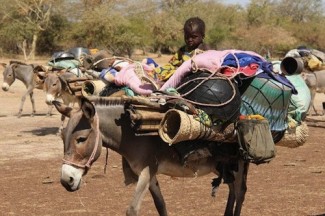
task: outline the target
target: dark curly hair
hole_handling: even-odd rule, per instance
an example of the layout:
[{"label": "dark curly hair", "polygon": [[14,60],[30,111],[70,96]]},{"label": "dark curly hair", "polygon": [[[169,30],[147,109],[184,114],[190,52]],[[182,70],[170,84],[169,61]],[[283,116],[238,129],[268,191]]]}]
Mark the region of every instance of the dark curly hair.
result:
[{"label": "dark curly hair", "polygon": [[183,27],[184,32],[191,32],[195,31],[199,32],[202,36],[205,36],[205,22],[201,19],[198,17],[192,17],[185,21],[184,28]]}]

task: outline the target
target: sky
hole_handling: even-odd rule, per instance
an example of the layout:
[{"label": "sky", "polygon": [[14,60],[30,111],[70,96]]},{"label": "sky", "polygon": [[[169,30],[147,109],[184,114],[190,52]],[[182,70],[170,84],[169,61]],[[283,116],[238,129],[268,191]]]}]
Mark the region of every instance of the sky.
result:
[{"label": "sky", "polygon": [[222,0],[223,3],[230,4],[238,4],[243,6],[247,5],[250,1],[251,0]]},{"label": "sky", "polygon": [[[221,0],[221,2],[228,4],[238,4],[244,6],[245,6],[251,1],[249,0]],[[322,0],[323,4],[324,6],[325,4],[325,0]]]}]

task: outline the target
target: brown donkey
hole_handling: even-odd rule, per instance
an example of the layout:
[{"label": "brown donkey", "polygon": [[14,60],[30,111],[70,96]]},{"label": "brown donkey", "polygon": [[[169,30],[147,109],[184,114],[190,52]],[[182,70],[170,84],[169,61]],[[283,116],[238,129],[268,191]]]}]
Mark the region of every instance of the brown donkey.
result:
[{"label": "brown donkey", "polygon": [[[127,210],[126,215],[138,215],[141,203],[145,194],[149,189],[159,215],[167,215],[167,209],[156,177],[157,173],[176,177],[194,177],[206,175],[212,172],[219,176],[217,185],[218,187],[221,181],[220,176],[229,187],[229,194],[226,209],[224,215],[240,215],[241,210],[247,188],[246,183],[249,163],[243,161],[239,158],[237,153],[238,145],[235,143],[210,143],[216,148],[212,155],[206,158],[196,160],[187,162],[185,166],[177,150],[173,147],[163,142],[159,136],[136,136],[132,130],[129,116],[125,110],[126,104],[120,100],[112,98],[95,97],[90,100],[83,98],[81,100],[81,109],[76,110],[61,103],[56,101],[53,102],[58,111],[69,118],[67,125],[62,132],[62,137],[64,145],[64,152],[63,163],[61,173],[61,184],[69,191],[75,191],[80,188],[82,176],[87,174],[93,162],[97,160],[101,152],[102,146],[112,149],[121,155],[127,162],[132,171],[137,177],[137,182],[135,192],[130,205]],[[202,141],[196,141],[198,145]]]},{"label": "brown donkey", "polygon": [[[66,105],[72,106],[76,103],[78,103],[78,98],[70,93],[67,82],[68,79],[76,78],[77,76],[73,73],[70,72],[66,70],[61,70],[63,71],[52,72],[48,72],[44,80],[44,88],[43,86],[46,95],[46,99],[45,101],[48,105],[52,105],[52,101],[60,99],[62,99],[63,103]],[[61,117],[61,125],[59,129],[59,133],[63,128],[65,117],[63,114]]]}]

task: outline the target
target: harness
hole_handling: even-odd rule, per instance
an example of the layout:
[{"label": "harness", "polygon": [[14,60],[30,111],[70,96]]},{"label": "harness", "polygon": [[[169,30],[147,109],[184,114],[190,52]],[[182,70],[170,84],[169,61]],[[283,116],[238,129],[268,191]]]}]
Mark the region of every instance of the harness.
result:
[{"label": "harness", "polygon": [[96,138],[94,148],[86,164],[81,164],[72,162],[67,160],[63,158],[63,164],[65,164],[73,166],[84,169],[87,171],[90,167],[92,163],[93,162],[97,151],[99,146],[99,135],[100,137],[99,128],[99,119],[97,113],[94,116],[94,117],[96,121]]}]

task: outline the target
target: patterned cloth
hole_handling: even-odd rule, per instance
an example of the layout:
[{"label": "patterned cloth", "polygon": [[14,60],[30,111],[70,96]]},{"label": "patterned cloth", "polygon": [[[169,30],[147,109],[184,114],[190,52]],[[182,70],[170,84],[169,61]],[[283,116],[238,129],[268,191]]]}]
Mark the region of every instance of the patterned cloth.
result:
[{"label": "patterned cloth", "polygon": [[191,51],[187,51],[187,47],[185,46],[184,46],[180,48],[177,53],[175,53],[173,57],[169,60],[168,64],[164,65],[165,66],[156,67],[153,72],[154,72],[154,77],[152,78],[155,78],[161,81],[165,81],[169,79],[174,73],[178,67],[182,65],[182,63],[183,63],[188,60],[192,58],[191,57],[199,53],[203,52],[202,50],[198,49],[193,50]]}]

